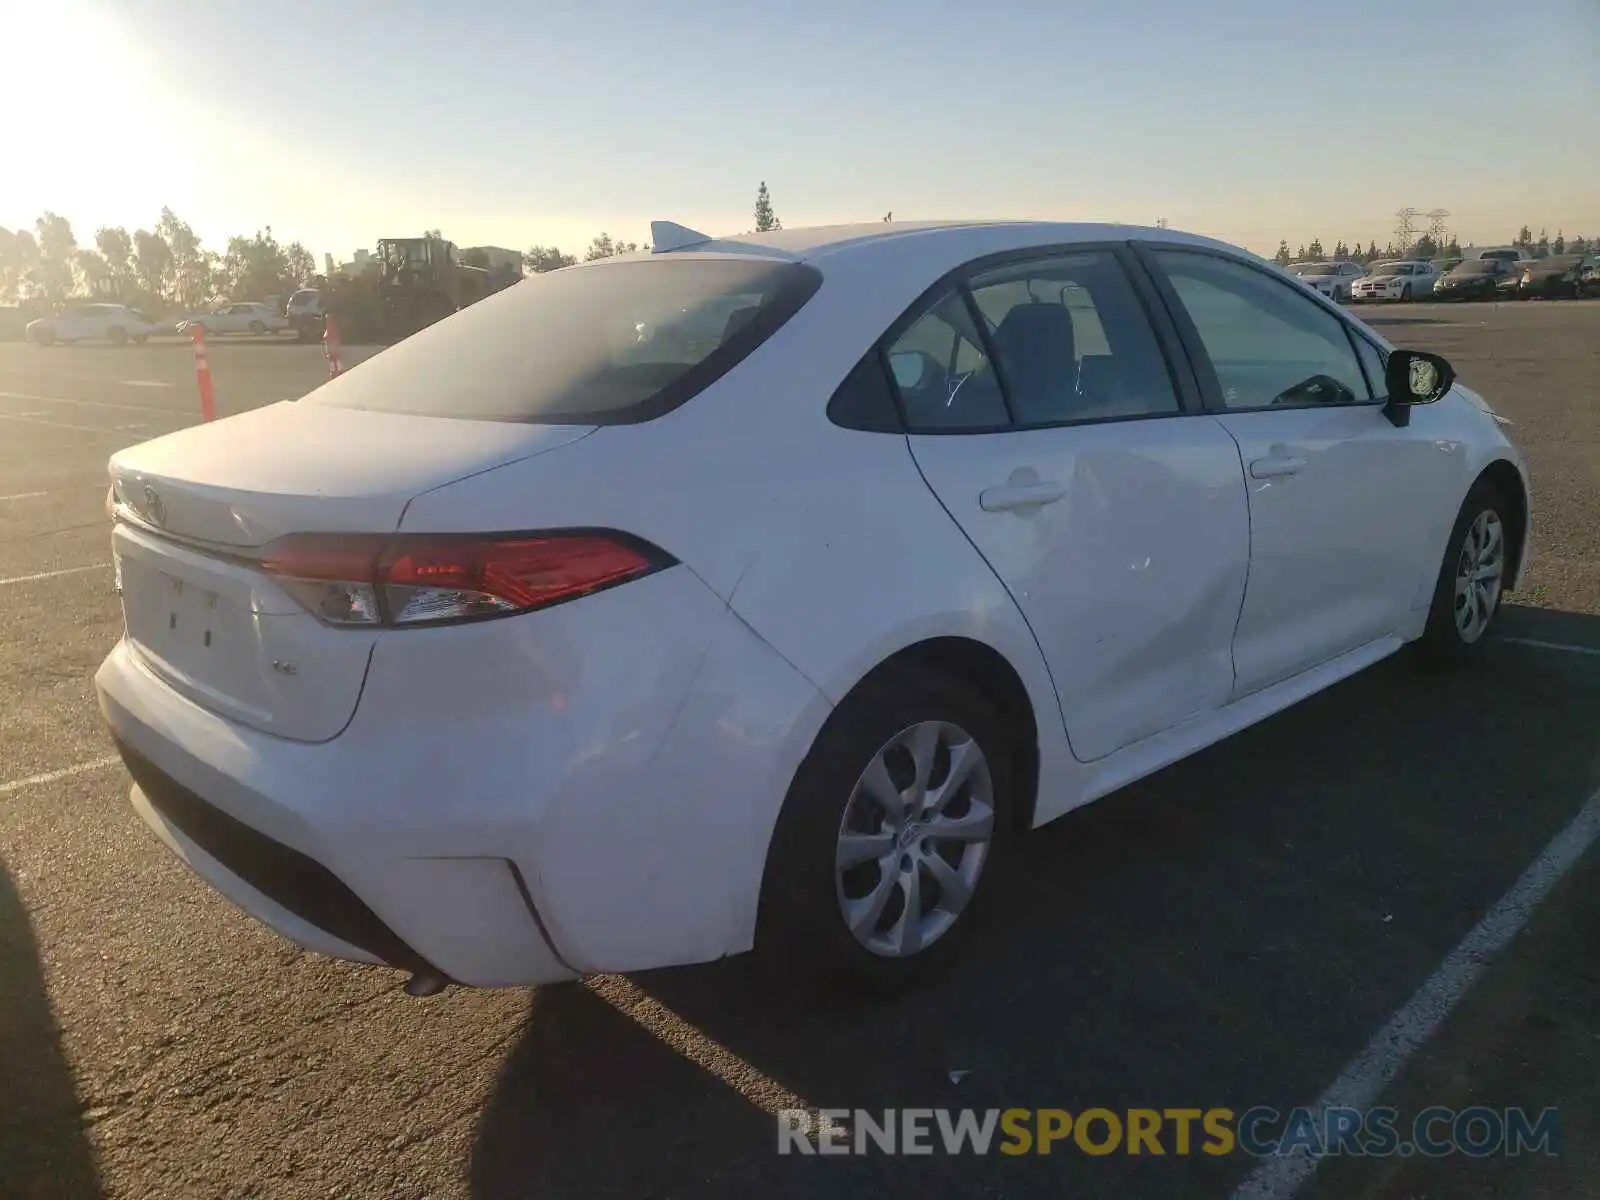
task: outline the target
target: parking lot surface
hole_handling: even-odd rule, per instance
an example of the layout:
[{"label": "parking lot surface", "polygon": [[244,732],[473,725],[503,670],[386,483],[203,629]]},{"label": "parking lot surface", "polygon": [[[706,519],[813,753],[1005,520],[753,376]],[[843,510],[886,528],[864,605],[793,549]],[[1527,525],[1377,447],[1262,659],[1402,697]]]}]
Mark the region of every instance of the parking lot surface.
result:
[{"label": "parking lot surface", "polygon": [[[740,961],[536,990],[405,997],[397,974],[303,955],[198,883],[137,822],[93,702],[92,674],[121,631],[101,507],[110,452],[198,420],[191,355],[184,344],[50,349],[0,343],[0,1195],[19,1196],[619,1197],[1228,1195],[1255,1166],[1245,1155],[1087,1156],[1065,1142],[1049,1156],[779,1157],[774,1114],[785,1108],[1288,1108],[1312,1103],[1600,788],[1600,303],[1362,309],[1391,341],[1441,353],[1508,418],[1533,470],[1535,534],[1531,571],[1480,671],[1440,677],[1398,657],[1206,752],[1047,827],[1028,843],[1004,915],[949,977],[892,1003],[856,1004],[763,988]],[[1327,1165],[1309,1191],[1330,1196],[1589,1195],[1600,1193],[1593,1086],[1600,973],[1592,963],[1600,910],[1587,857],[1384,1095],[1398,1106],[1561,1107],[1562,1155],[1535,1159],[1348,1160]],[[326,375],[319,347],[241,340],[211,347],[220,415],[305,393]]]}]

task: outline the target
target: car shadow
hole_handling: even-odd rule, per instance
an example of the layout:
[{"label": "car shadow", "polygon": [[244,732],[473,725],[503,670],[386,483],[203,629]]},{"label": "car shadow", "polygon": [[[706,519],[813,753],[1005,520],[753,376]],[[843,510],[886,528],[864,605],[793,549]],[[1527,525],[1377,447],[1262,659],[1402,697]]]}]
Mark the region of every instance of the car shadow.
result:
[{"label": "car shadow", "polygon": [[[1239,1157],[1177,1156],[1169,1131],[1165,1155],[1089,1157],[1068,1144],[1052,1155],[780,1157],[774,1112],[796,1099],[810,1107],[1112,1108],[1292,1106],[1311,1102],[1501,895],[1600,782],[1599,673],[1550,672],[1538,652],[1505,644],[1469,675],[1426,673],[1402,654],[1188,760],[1049,824],[1024,842],[1001,919],[987,924],[948,974],[892,1001],[851,1003],[810,990],[774,990],[743,959],[540,990],[480,1122],[469,1171],[473,1196],[1006,1195],[1223,1195],[1252,1165]],[[629,990],[651,1007],[652,1018],[629,1016]],[[1600,617],[1576,621],[1600,645]]]},{"label": "car shadow", "polygon": [[4,866],[0,862],[0,1193],[9,1198],[97,1197],[103,1194],[91,1150],[82,1125],[79,1103],[45,987],[28,916]]}]

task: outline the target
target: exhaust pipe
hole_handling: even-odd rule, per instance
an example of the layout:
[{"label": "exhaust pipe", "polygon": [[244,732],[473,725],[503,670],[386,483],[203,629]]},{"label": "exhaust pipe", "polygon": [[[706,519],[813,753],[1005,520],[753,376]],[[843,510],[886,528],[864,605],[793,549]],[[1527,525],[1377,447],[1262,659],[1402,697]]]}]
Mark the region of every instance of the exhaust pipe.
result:
[{"label": "exhaust pipe", "polygon": [[411,976],[404,986],[406,994],[413,997],[427,997],[436,995],[444,991],[449,985],[449,980],[441,976],[432,974],[416,973]]}]

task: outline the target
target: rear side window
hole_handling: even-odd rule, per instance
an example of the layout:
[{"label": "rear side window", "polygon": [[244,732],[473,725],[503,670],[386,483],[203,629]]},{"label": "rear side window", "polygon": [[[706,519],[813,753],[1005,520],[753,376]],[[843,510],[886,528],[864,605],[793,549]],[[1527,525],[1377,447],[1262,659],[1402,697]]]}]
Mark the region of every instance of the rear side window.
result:
[{"label": "rear side window", "polygon": [[1030,261],[995,269],[973,279],[968,286],[983,315],[1018,425],[1023,427],[1176,414],[1181,409],[1163,355],[1131,284],[1113,254],[1098,251]]},{"label": "rear side window", "polygon": [[732,368],[789,320],[820,286],[821,274],[807,265],[764,258],[661,258],[601,263],[538,275],[493,296],[371,358],[306,398],[310,402],[391,413],[544,424],[624,424],[649,420],[681,404]]}]

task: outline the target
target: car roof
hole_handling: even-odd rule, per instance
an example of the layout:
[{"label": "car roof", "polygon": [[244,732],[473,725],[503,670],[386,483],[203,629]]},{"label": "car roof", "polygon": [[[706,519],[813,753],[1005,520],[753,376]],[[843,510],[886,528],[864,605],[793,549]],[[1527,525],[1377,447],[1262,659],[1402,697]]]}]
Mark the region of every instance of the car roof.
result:
[{"label": "car roof", "polygon": [[714,238],[664,252],[673,256],[747,254],[809,262],[845,255],[860,257],[880,253],[893,242],[902,247],[910,240],[925,248],[930,260],[946,260],[951,267],[984,254],[1039,246],[1144,239],[1232,250],[1239,248],[1210,238],[1170,229],[1103,222],[1056,222],[1004,220],[949,220],[914,222],[874,222],[787,229]]}]

